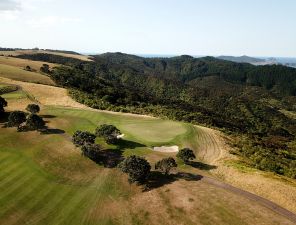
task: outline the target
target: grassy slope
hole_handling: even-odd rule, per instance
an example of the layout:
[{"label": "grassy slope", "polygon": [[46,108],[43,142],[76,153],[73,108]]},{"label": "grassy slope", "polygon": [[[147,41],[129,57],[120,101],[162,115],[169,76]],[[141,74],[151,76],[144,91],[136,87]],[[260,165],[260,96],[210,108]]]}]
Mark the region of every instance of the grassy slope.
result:
[{"label": "grassy slope", "polygon": [[[33,69],[37,71],[39,71],[41,66],[44,64],[48,64],[50,67],[51,68],[58,66],[58,64],[49,63],[40,61],[34,61],[23,59],[11,57],[0,56],[0,64],[8,65],[10,66],[14,66],[22,69],[26,67],[26,66],[30,66],[32,70]],[[1,54],[1,50],[0,52]]]},{"label": "grassy slope", "polygon": [[25,54],[30,54],[45,53],[59,55],[61,56],[74,58],[86,61],[90,61],[92,60],[88,58],[90,57],[86,55],[81,55],[69,54],[65,53],[55,52],[40,50],[18,50],[16,51],[0,51],[0,55],[9,56],[11,55],[14,56]]},{"label": "grassy slope", "polygon": [[0,76],[3,77],[16,80],[28,82],[39,83],[52,85],[54,84],[52,80],[48,77],[39,73],[26,71],[17,67],[13,66],[6,65],[0,64]]}]

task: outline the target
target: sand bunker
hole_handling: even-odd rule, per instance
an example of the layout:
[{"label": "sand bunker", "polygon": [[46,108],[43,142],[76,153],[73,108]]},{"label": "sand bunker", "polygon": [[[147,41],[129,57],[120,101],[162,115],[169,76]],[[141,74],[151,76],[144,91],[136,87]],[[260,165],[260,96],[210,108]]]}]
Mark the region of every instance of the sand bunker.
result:
[{"label": "sand bunker", "polygon": [[179,147],[177,146],[162,146],[160,147],[155,147],[154,146],[153,151],[164,152],[170,153],[174,152],[178,152],[179,151]]},{"label": "sand bunker", "polygon": [[117,135],[116,139],[117,138],[118,139],[122,139],[124,136],[124,134],[120,134],[122,135]]}]

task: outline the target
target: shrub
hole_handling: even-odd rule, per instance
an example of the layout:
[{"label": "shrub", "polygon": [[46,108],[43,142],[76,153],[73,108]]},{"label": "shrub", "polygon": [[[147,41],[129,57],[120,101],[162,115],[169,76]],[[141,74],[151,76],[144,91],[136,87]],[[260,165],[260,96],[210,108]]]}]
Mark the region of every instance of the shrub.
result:
[{"label": "shrub", "polygon": [[122,171],[123,172],[128,174],[129,176],[129,182],[133,182],[144,183],[147,179],[150,173],[151,167],[148,161],[145,159],[144,158],[133,155],[126,158],[126,159],[119,164],[119,167]]},{"label": "shrub", "polygon": [[82,146],[86,144],[94,144],[95,142],[95,138],[97,137],[93,134],[89,132],[85,131],[76,131],[73,136],[72,139],[73,143],[77,146]]},{"label": "shrub", "polygon": [[39,113],[40,112],[40,108],[39,105],[35,104],[29,104],[26,108],[27,111],[33,114]]},{"label": "shrub", "polygon": [[162,172],[166,175],[168,175],[171,169],[175,167],[177,167],[177,163],[176,162],[172,157],[167,157],[169,158],[165,158],[159,161],[155,164],[155,168],[156,170],[160,170]]},{"label": "shrub", "polygon": [[196,157],[194,153],[191,149],[187,148],[183,148],[185,149],[182,149],[178,152],[177,157],[181,159],[186,164],[191,160],[195,159]]},{"label": "shrub", "polygon": [[26,121],[26,114],[24,112],[20,111],[14,111],[10,113],[8,119],[7,126],[10,127],[17,127],[21,125],[22,123]]}]

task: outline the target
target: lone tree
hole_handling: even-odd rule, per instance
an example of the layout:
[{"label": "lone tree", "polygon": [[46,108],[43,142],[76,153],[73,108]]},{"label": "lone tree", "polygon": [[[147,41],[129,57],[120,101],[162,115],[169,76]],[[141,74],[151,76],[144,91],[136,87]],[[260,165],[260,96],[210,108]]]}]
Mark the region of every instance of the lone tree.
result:
[{"label": "lone tree", "polygon": [[190,160],[192,160],[196,158],[195,154],[194,153],[191,149],[187,148],[183,148],[185,149],[182,149],[178,152],[177,157],[181,159],[186,164],[188,164]]},{"label": "lone tree", "polygon": [[155,164],[155,169],[158,170],[159,170],[165,174],[165,175],[169,175],[170,170],[175,167],[177,167],[177,164],[173,157],[167,157],[169,158],[165,158],[159,161]]},{"label": "lone tree", "polygon": [[79,130],[75,132],[72,138],[73,143],[77,146],[82,146],[88,144],[94,144],[95,142],[95,138],[97,137],[93,134],[89,132],[85,131],[79,131]]},{"label": "lone tree", "polygon": [[50,68],[48,64],[43,64],[41,68],[40,66],[40,71],[44,73],[49,74],[51,73]]},{"label": "lone tree", "polygon": [[27,111],[33,114],[39,113],[40,112],[40,108],[39,105],[35,104],[29,104],[26,108]]},{"label": "lone tree", "polygon": [[27,129],[32,130],[39,130],[44,128],[45,127],[45,123],[43,119],[39,116],[35,114],[31,114],[27,117],[26,124]]},{"label": "lone tree", "polygon": [[26,72],[27,71],[32,71],[31,67],[28,65],[25,67]]},{"label": "lone tree", "polygon": [[143,183],[146,181],[150,173],[151,167],[148,161],[145,159],[144,158],[133,155],[128,157],[119,164],[119,167],[122,171],[123,172],[128,174],[129,176],[129,182],[134,183],[134,182]]},{"label": "lone tree", "polygon": [[117,142],[119,134],[120,136],[121,134],[120,130],[115,127],[116,126],[104,124],[99,127],[97,127],[95,132],[96,136],[101,137],[103,137],[108,144],[115,144]]},{"label": "lone tree", "polygon": [[0,113],[3,113],[5,111],[4,108],[5,107],[7,106],[7,101],[3,98],[0,96]]},{"label": "lone tree", "polygon": [[10,127],[18,127],[23,123],[26,121],[26,114],[24,112],[20,111],[14,111],[9,114],[8,119],[7,126]]}]

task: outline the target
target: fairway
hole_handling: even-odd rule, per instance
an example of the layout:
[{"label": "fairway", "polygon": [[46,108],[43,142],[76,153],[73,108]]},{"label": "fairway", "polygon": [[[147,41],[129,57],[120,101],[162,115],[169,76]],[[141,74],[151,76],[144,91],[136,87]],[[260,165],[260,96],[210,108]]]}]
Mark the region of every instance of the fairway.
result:
[{"label": "fairway", "polygon": [[13,66],[6,65],[0,64],[0,77],[2,77],[20,81],[28,82],[45,84],[52,85],[54,84],[52,80],[48,77],[39,73],[26,71],[17,67]]},{"label": "fairway", "polygon": [[[99,204],[111,198],[115,201],[120,198],[127,198],[130,194],[130,189],[124,181],[121,181],[120,174],[116,171],[102,169],[87,160],[82,160],[79,152],[67,147],[68,145],[63,138],[52,136],[45,136],[40,138],[36,132],[29,135],[32,141],[28,141],[28,134],[17,134],[11,129],[8,131],[0,128],[0,167],[1,171],[0,178],[0,224],[8,225],[13,224],[38,224],[42,225],[47,224],[98,224],[98,217],[92,221],[90,208],[95,204]],[[61,153],[56,146],[64,146],[64,150],[69,152]],[[53,141],[54,145],[47,144]]]}]

